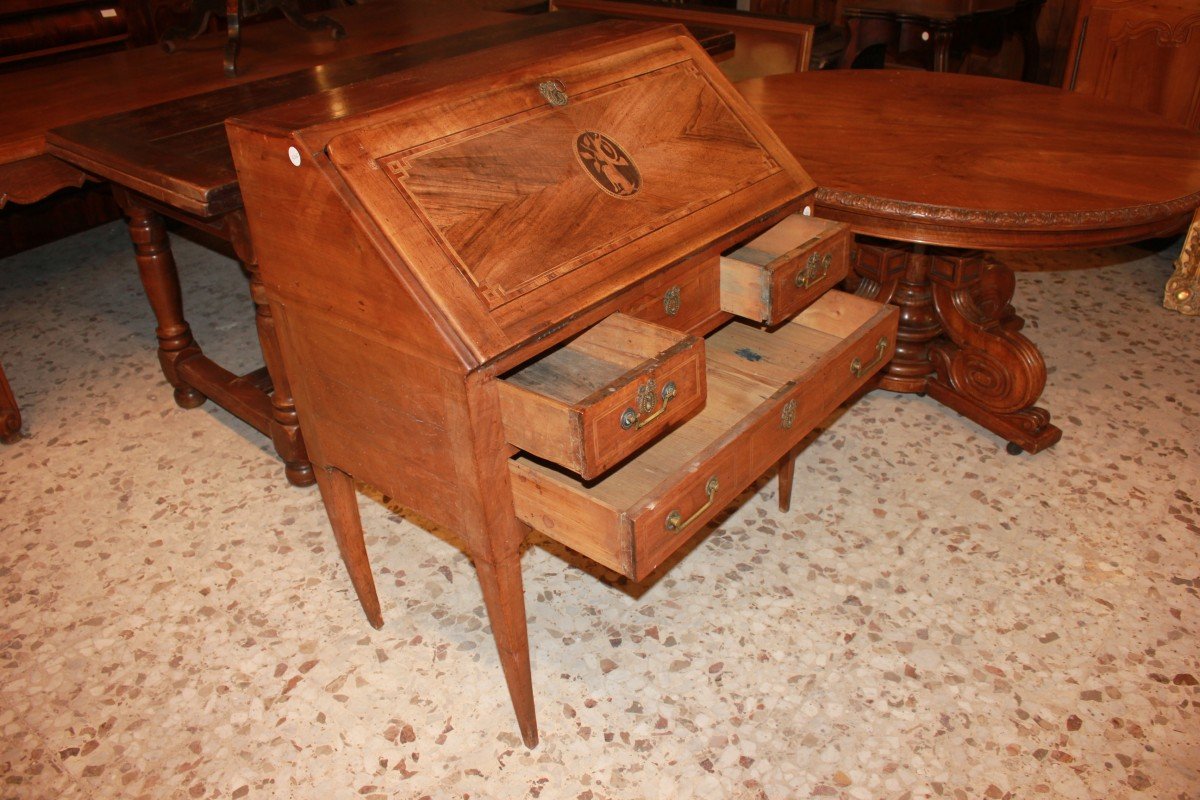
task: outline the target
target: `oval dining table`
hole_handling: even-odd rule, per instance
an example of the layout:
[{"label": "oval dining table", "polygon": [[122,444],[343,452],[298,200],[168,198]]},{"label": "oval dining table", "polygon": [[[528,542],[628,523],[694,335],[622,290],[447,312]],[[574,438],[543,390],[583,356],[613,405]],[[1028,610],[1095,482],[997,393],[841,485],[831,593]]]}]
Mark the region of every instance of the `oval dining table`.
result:
[{"label": "oval dining table", "polygon": [[1035,405],[1046,384],[1046,364],[1040,351],[1020,331],[1024,324],[1011,305],[1016,283],[1012,271],[987,253],[995,250],[1082,248],[1128,243],[1179,232],[1200,205],[1200,135],[1160,118],[1102,100],[1039,85],[983,77],[902,70],[836,70],[771,76],[738,83],[739,92],[759,111],[817,183],[816,205],[819,215],[849,223],[856,236],[852,281],[858,294],[897,304],[901,310],[897,354],[878,380],[880,389],[927,394],[1007,440],[1010,453],[1039,452],[1062,438],[1047,411]]}]

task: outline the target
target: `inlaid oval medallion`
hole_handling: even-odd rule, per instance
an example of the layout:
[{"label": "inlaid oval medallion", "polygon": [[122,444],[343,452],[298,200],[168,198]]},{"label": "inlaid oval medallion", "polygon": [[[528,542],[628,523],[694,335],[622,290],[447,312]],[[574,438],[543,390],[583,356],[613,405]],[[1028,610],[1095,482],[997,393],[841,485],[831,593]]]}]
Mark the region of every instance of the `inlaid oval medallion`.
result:
[{"label": "inlaid oval medallion", "polygon": [[607,193],[616,197],[630,197],[637,193],[641,185],[640,172],[627,153],[609,137],[595,131],[585,131],[576,138],[576,155],[581,165],[598,186]]}]

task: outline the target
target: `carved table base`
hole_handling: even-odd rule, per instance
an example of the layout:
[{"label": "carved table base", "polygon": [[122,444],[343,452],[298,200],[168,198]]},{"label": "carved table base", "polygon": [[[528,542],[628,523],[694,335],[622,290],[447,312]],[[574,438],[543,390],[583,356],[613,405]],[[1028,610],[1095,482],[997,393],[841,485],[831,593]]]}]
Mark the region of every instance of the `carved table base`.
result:
[{"label": "carved table base", "polygon": [[158,353],[163,373],[173,388],[176,403],[184,408],[195,408],[210,399],[271,438],[276,450],[284,462],[287,480],[295,486],[309,486],[316,482],[299,427],[291,392],[282,368],[273,318],[266,304],[243,214],[240,209],[214,220],[184,219],[188,224],[230,240],[250,277],[250,292],[256,308],[256,325],[266,367],[239,377],[204,355],[183,314],[182,293],[171,248],[160,212],[175,213],[143,197],[116,186],[113,193],[126,214],[142,284],[157,321]]},{"label": "carved table base", "polygon": [[1174,274],[1167,280],[1163,304],[1165,308],[1192,316],[1200,316],[1200,214],[1198,214],[1188,232],[1181,254],[1176,262]]},{"label": "carved table base", "polygon": [[1050,423],[1050,413],[1034,405],[1046,383],[1045,361],[1035,346],[1019,332],[1024,323],[1011,306],[1015,283],[1011,270],[976,251],[908,246],[869,240],[857,242],[852,284],[859,295],[900,306],[900,325],[895,356],[878,380],[877,387],[893,391],[926,394],[1009,441],[1009,451],[1037,453],[1060,440],[1062,431]]}]

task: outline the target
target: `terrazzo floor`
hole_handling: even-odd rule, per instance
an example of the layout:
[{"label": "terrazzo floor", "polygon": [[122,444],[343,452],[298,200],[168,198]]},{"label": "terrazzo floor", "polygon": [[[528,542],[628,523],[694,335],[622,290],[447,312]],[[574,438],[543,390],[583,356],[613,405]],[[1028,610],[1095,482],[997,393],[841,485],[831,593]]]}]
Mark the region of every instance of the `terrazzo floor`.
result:
[{"label": "terrazzo floor", "polygon": [[[1018,276],[1018,305],[1051,367],[1044,401],[1065,433],[1059,446],[1036,456],[1008,456],[995,437],[925,398],[874,393],[834,419],[799,457],[792,513],[776,510],[777,478],[768,475],[664,573],[642,586],[621,581],[546,540],[534,539],[523,560],[542,744],[529,752],[520,743],[472,567],[454,537],[365,495],[361,503],[387,625],[370,629],[351,592],[315,491],[289,488],[266,441],[219,408],[177,409],[153,355],[153,327],[121,225],[115,224],[0,262],[0,355],[24,410],[26,439],[0,450],[0,793],[3,798],[769,798],[1200,798],[1200,385],[1200,321],[1165,312],[1159,303],[1170,260],[1135,249],[1007,256],[1009,263],[1055,267]],[[205,348],[219,359],[251,369],[256,349],[244,282],[231,260],[175,236],[191,319]]]}]

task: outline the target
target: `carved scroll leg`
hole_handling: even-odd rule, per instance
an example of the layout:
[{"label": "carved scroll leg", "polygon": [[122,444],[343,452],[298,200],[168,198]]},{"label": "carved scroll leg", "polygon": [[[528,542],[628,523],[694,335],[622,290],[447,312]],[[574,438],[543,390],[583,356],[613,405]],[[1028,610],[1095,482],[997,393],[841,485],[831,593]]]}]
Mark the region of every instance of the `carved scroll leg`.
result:
[{"label": "carved scroll leg", "polygon": [[0,364],[0,441],[6,444],[14,443],[19,439],[22,421],[19,408],[5,374]]},{"label": "carved scroll leg", "polygon": [[1200,212],[1198,212],[1187,234],[1183,249],[1175,265],[1175,271],[1167,281],[1163,304],[1165,308],[1190,316],[1200,316]]},{"label": "carved scroll leg", "polygon": [[340,470],[331,467],[315,469],[316,480],[342,557],[361,605],[371,625],[378,630],[383,626],[381,610],[366,550],[357,497],[353,478]]},{"label": "carved scroll leg", "polygon": [[1060,440],[1062,431],[1049,423],[1050,413],[1033,405],[1045,387],[1046,371],[1043,357],[1031,342],[1012,328],[1012,315],[1003,313],[1008,304],[995,297],[996,287],[1008,287],[1011,276],[985,276],[986,270],[1008,270],[998,262],[986,262],[980,253],[958,255],[939,254],[930,256],[930,275],[935,310],[944,330],[944,337],[932,343],[930,354],[937,375],[927,383],[929,395],[1008,440],[1010,452],[1039,452]]},{"label": "carved scroll leg", "polygon": [[224,60],[224,73],[226,77],[232,78],[238,76],[236,62],[240,51],[241,41],[241,15],[240,0],[227,0],[226,10],[227,38]]},{"label": "carved scroll leg", "polygon": [[328,29],[333,40],[340,40],[346,36],[346,32],[343,26],[333,19],[325,15],[321,15],[313,19],[306,18],[299,9],[297,0],[281,0],[280,10],[288,21],[294,25],[308,31],[316,31]]},{"label": "carved scroll leg", "polygon": [[202,353],[183,314],[182,293],[173,256],[162,218],[158,213],[144,206],[129,192],[115,190],[114,195],[128,217],[128,227],[143,288],[157,321],[158,354],[163,373],[174,389],[174,399],[180,407],[190,409],[204,404],[205,396],[181,379],[177,369],[179,364]]}]

